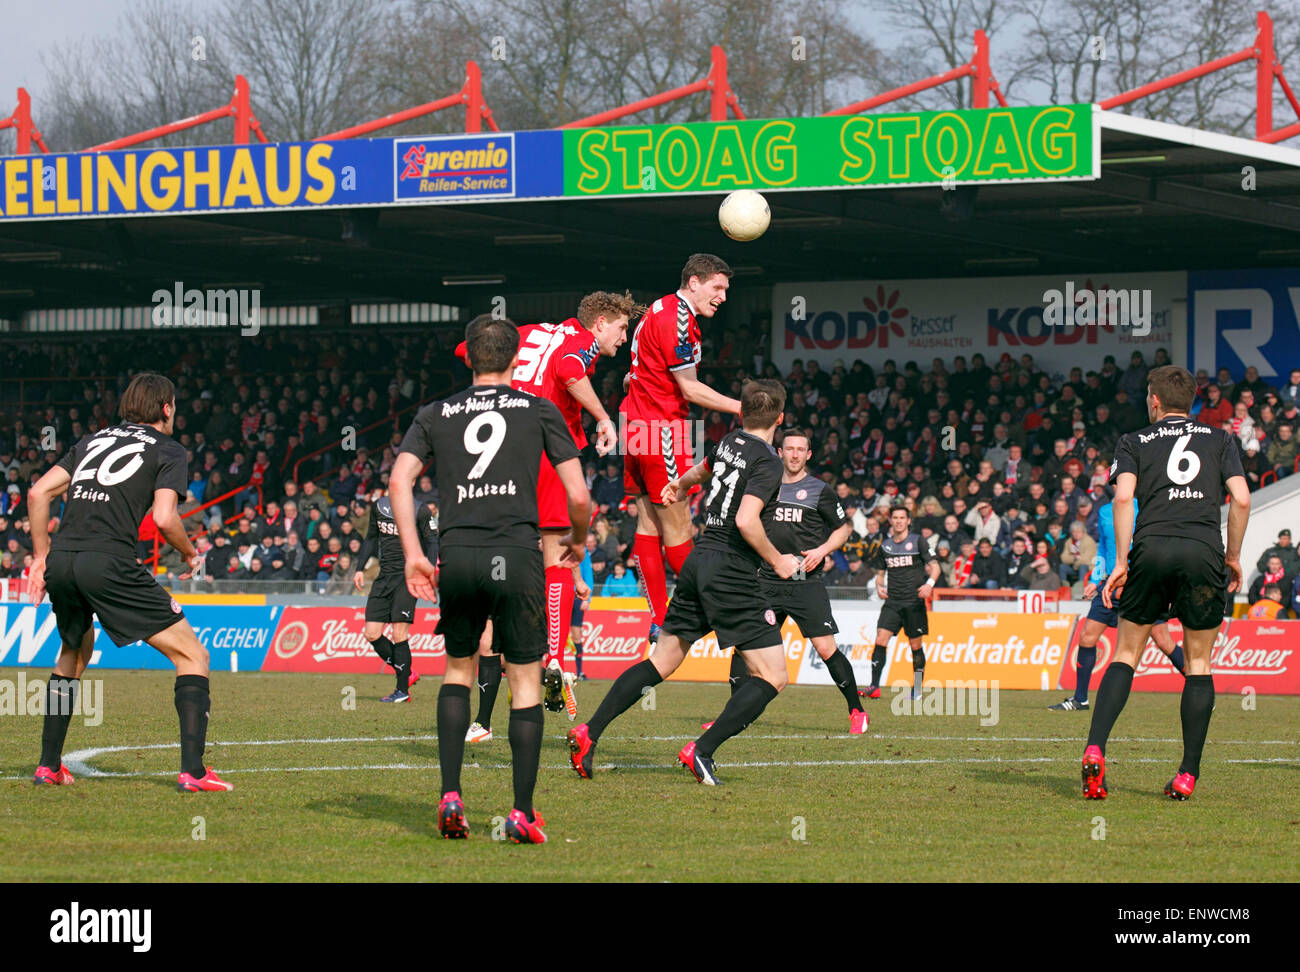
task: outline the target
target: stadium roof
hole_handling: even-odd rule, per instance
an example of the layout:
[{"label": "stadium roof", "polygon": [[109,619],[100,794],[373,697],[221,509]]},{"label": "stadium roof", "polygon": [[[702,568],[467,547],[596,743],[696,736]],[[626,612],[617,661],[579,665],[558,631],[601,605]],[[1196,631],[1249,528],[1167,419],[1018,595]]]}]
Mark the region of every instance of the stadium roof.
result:
[{"label": "stadium roof", "polygon": [[965,186],[949,192],[932,186],[766,193],[775,216],[769,233],[743,245],[727,240],[717,227],[715,195],[523,201],[0,223],[0,318],[14,318],[33,308],[144,305],[158,288],[178,279],[188,287],[261,287],[264,305],[428,301],[480,308],[493,293],[578,291],[599,286],[659,289],[678,273],[687,252],[718,251],[746,276],[746,287],[798,280],[943,277],[1287,266],[1300,263],[1300,150],[1100,111],[1102,177],[1098,180]]}]

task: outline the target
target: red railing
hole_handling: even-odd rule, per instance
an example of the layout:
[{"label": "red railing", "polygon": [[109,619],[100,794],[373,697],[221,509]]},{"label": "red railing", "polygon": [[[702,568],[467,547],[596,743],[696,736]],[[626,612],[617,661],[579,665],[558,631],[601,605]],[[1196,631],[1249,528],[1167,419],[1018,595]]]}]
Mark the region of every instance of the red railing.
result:
[{"label": "red railing", "polygon": [[48,153],[48,149],[39,130],[33,124],[31,116],[31,100],[26,88],[20,87],[17,90],[17,106],[8,118],[0,119],[0,130],[12,127],[16,129],[16,154],[28,154],[34,141],[42,153]]},{"label": "red railing", "polygon": [[329,140],[350,138],[364,135],[464,103],[466,113],[465,132],[480,132],[484,122],[493,132],[500,131],[483,97],[481,86],[481,72],[475,61],[466,62],[466,79],[460,91],[440,99],[318,137],[314,140]]},{"label": "red railing", "polygon": [[825,116],[856,114],[965,77],[972,77],[972,108],[988,108],[990,91],[994,94],[999,104],[1004,108],[1008,105],[990,68],[988,38],[983,30],[976,30],[974,36],[975,54],[970,62],[945,72],[824,113]]},{"label": "red railing", "polygon": [[234,131],[233,144],[248,144],[250,129],[263,144],[269,141],[262,131],[260,123],[252,112],[248,82],[243,75],[236,75],[233,99],[224,106],[180,120],[87,148],[85,152],[106,151],[125,148],[224,118],[229,117],[234,119]]},{"label": "red railing", "polygon": [[739,106],[737,97],[728,84],[726,52],[720,46],[712,45],[711,50],[711,66],[706,78],[623,106],[560,125],[560,129],[596,126],[705,91],[710,92],[710,121],[726,120],[729,107],[738,120],[746,118]]},{"label": "red railing", "polygon": [[[257,512],[260,516],[263,511],[263,497],[261,484],[250,481],[202,504],[181,515],[182,521],[230,498],[253,489],[258,493]],[[152,539],[153,552],[151,556],[141,563],[151,570],[155,570],[157,565],[163,540],[153,521],[150,513],[141,525],[140,538],[145,540]],[[223,519],[223,523],[235,522],[243,516],[242,509]],[[204,531],[200,530],[190,535],[192,541]]]}]

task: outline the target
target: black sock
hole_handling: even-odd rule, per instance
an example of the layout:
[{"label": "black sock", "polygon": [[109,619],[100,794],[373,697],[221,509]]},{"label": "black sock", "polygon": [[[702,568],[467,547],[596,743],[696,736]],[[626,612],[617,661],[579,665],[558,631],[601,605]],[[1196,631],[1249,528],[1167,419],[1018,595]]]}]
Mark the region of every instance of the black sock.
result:
[{"label": "black sock", "polygon": [[733,648],[730,664],[729,675],[730,694],[735,695],[739,688],[750,676],[748,669],[739,650]]},{"label": "black sock", "polygon": [[1179,672],[1185,674],[1185,658],[1182,644],[1177,644],[1169,657],[1170,661]]},{"label": "black sock", "polygon": [[392,650],[392,665],[396,674],[396,689],[404,692],[408,690],[411,671],[411,656],[409,640],[404,640],[400,642],[393,643]]},{"label": "black sock", "polygon": [[530,822],[534,822],[533,797],[539,766],[544,724],[542,704],[531,707],[511,710],[508,733],[512,756],[512,770],[514,794],[514,808],[523,811]]},{"label": "black sock", "polygon": [[1200,762],[1214,705],[1215,693],[1212,675],[1188,675],[1181,696],[1180,711],[1184,744],[1184,753],[1179,772],[1189,773],[1194,777],[1200,777]]},{"label": "black sock", "polygon": [[1123,663],[1113,662],[1107,668],[1098,690],[1096,701],[1094,705],[1087,746],[1097,745],[1104,755],[1108,738],[1114,724],[1127,701],[1131,688],[1134,672],[1132,667]]},{"label": "black sock", "polygon": [[1075,700],[1081,703],[1087,701],[1091,676],[1095,666],[1097,655],[1097,649],[1096,645],[1089,647],[1079,645],[1076,664],[1076,689],[1074,695]]},{"label": "black sock", "polygon": [[592,741],[597,740],[608,724],[642,698],[645,689],[658,685],[663,680],[651,660],[647,659],[624,671],[615,681],[588,723],[588,733]]},{"label": "black sock", "polygon": [[824,661],[835,685],[841,692],[849,706],[850,711],[863,709],[857,691],[856,678],[851,664],[848,658],[836,649],[830,657]]},{"label": "black sock", "polygon": [[876,645],[873,650],[872,659],[872,675],[871,686],[874,688],[880,686],[881,679],[887,658],[887,646]]},{"label": "black sock", "polygon": [[381,659],[387,664],[391,666],[393,663],[393,643],[385,636],[381,635],[375,640],[370,642],[371,646]]},{"label": "black sock", "polygon": [[442,794],[460,790],[460,772],[462,767],[466,733],[470,725],[469,710],[469,686],[444,683],[439,692],[437,710],[437,730],[442,779]]},{"label": "black sock", "polygon": [[574,655],[575,673],[578,677],[583,674],[582,670],[583,650],[581,641],[573,640]]},{"label": "black sock", "polygon": [[39,765],[58,772],[61,764],[61,756],[79,685],[79,679],[61,676],[56,673],[51,675],[47,686],[42,735],[42,751]]},{"label": "black sock", "polygon": [[925,667],[926,661],[924,648],[912,649],[912,662],[914,672],[923,672]]},{"label": "black sock", "polygon": [[182,675],[175,678],[174,703],[179,717],[181,750],[181,771],[199,779],[207,775],[203,760],[210,707],[209,679],[205,676]]},{"label": "black sock", "polygon": [[759,717],[770,701],[778,696],[778,690],[763,678],[751,674],[736,691],[714,723],[696,742],[696,754],[703,757],[711,757],[718,746],[741,732]]},{"label": "black sock", "polygon": [[483,656],[479,655],[478,662],[477,686],[479,692],[478,713],[474,721],[481,725],[484,729],[490,729],[492,714],[502,678],[502,657],[498,655]]}]

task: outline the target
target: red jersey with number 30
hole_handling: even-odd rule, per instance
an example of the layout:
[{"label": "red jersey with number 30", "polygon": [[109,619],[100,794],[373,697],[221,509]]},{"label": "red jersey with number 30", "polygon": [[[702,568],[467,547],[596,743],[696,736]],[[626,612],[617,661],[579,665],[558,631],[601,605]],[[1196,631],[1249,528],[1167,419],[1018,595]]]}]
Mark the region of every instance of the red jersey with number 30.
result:
[{"label": "red jersey with number 30", "polygon": [[682,419],[688,416],[690,407],[671,372],[699,366],[701,356],[701,331],[689,303],[679,292],[656,300],[636,327],[631,346],[632,362],[629,389],[619,409],[629,420]]},{"label": "red jersey with number 30", "polygon": [[[593,373],[599,349],[593,334],[576,318],[570,318],[559,324],[541,323],[519,327],[518,364],[511,378],[511,387],[549,400],[558,407],[578,449],[586,448],[587,440],[582,423],[582,406],[567,390],[570,385]],[[465,342],[460,342],[454,352],[463,362],[467,355]]]}]

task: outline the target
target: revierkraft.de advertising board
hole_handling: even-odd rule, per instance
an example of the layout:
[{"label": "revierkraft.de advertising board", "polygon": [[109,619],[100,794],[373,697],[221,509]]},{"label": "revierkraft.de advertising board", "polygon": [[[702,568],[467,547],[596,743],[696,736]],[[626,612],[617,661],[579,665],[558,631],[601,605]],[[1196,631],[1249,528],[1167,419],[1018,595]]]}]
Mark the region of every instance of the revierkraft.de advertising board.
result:
[{"label": "revierkraft.de advertising board", "polygon": [[[1223,625],[1212,648],[1211,664],[1216,690],[1236,693],[1248,688],[1259,694],[1300,695],[1300,621],[1233,619]],[[1133,688],[1137,690],[1182,693],[1184,679],[1152,641],[1148,641],[1134,675]],[[1092,692],[1098,688],[1106,667],[1113,658],[1117,629],[1107,628],[1098,643],[1098,658],[1088,685]],[[1077,685],[1075,668],[1081,623],[1073,638],[1060,673],[1059,686],[1072,691]],[[1181,623],[1172,618],[1168,626],[1175,642],[1182,642]]]},{"label": "revierkraft.de advertising board", "polygon": [[[1039,614],[930,612],[929,633],[921,639],[926,658],[925,681],[997,681],[1001,689],[1041,689],[1052,684],[1066,655],[1076,618],[1073,614]],[[894,640],[889,655],[889,670],[895,674],[885,676],[885,684],[911,684],[912,673],[910,642],[901,635]]]}]

